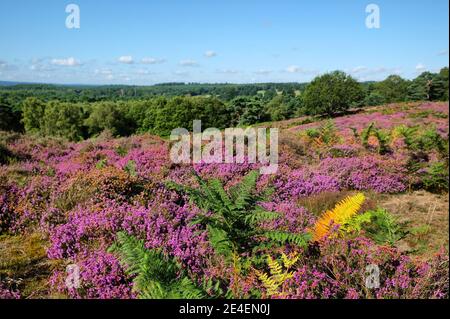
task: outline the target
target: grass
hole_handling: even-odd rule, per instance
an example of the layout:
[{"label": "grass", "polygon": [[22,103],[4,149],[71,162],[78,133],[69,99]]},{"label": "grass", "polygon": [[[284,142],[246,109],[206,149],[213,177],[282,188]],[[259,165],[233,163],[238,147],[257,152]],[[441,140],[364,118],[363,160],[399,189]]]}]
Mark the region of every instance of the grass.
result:
[{"label": "grass", "polygon": [[402,222],[408,222],[408,226],[409,235],[398,243],[398,248],[407,252],[419,259],[426,260],[432,256],[443,246],[448,252],[449,246],[449,217],[448,213],[449,209],[449,201],[448,194],[433,194],[423,190],[400,194],[379,194],[371,199],[377,204],[375,205],[385,208],[395,216]]},{"label": "grass", "polygon": [[19,235],[15,236],[5,235],[0,236],[0,280],[12,282],[21,292],[23,298],[55,298],[62,296],[51,295],[48,279],[54,266],[52,262],[47,259],[46,250],[47,241],[43,238],[42,234],[36,232],[28,235]]}]

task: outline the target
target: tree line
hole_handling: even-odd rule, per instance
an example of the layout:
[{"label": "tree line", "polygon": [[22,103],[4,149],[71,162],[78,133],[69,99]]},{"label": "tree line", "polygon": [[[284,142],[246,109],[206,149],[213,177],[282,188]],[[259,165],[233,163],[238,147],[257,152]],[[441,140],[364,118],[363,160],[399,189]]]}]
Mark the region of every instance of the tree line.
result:
[{"label": "tree line", "polygon": [[[116,136],[125,136],[137,133],[149,132],[157,135],[168,136],[173,128],[182,127],[192,130],[192,120],[197,119],[202,120],[202,126],[221,128],[250,125],[267,121],[277,121],[307,115],[319,115],[332,116],[345,112],[350,108],[408,101],[425,101],[448,100],[449,81],[448,76],[448,68],[442,68],[439,73],[424,72],[412,80],[406,80],[397,75],[391,75],[381,82],[360,83],[350,76],[340,71],[331,72],[317,77],[308,85],[294,84],[224,85],[220,90],[236,89],[239,93],[223,98],[223,91],[219,94],[211,94],[221,85],[211,85],[191,84],[185,86],[199,90],[204,87],[202,93],[197,95],[182,94],[174,89],[184,85],[176,83],[153,86],[148,88],[158,87],[160,94],[145,97],[123,98],[116,98],[115,94],[108,95],[109,88],[78,88],[82,97],[94,92],[99,95],[91,101],[72,99],[73,88],[63,88],[61,92],[45,85],[20,85],[0,90],[0,130],[9,130],[47,136],[56,136],[75,141],[95,136],[106,129]],[[54,92],[48,95],[35,93],[40,91],[45,92]],[[97,98],[103,94],[105,98]]]}]

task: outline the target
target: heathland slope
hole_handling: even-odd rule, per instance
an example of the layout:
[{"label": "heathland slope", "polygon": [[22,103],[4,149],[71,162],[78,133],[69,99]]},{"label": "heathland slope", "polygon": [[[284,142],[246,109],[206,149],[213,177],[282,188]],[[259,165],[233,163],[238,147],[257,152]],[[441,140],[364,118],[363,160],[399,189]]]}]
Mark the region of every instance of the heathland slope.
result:
[{"label": "heathland slope", "polygon": [[[2,132],[0,138],[0,298],[30,297],[116,298],[192,296],[205,297],[366,298],[448,298],[448,103],[395,104],[358,111],[334,119],[302,118],[266,125],[281,127],[279,168],[276,174],[258,177],[255,172],[259,164],[208,164],[180,165],[170,162],[168,141],[148,134],[115,139],[105,133],[96,138],[77,143],[51,138],[42,138]],[[124,259],[124,242],[144,256],[152,256],[162,262],[143,267],[144,260]],[[368,265],[377,265],[380,271],[380,287],[368,287],[365,270]],[[80,272],[79,285],[68,284],[67,265],[75,265]],[[168,264],[177,276],[162,275],[161,268],[167,269]],[[254,212],[251,219],[242,215],[246,211]]]}]

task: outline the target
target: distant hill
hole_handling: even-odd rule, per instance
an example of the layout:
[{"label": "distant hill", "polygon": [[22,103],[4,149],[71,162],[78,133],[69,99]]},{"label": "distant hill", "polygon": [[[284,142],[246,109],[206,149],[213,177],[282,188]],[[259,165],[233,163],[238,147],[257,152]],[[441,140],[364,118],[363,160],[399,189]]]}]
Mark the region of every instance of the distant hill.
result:
[{"label": "distant hill", "polygon": [[0,86],[12,86],[20,84],[32,84],[30,83],[18,82],[4,81],[0,81]]}]

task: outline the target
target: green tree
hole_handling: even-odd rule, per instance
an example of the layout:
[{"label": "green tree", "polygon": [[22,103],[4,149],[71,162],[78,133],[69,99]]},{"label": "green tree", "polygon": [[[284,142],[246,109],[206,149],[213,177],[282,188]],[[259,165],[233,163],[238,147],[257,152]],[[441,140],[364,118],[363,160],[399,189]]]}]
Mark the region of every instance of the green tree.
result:
[{"label": "green tree", "polygon": [[22,121],[24,125],[25,131],[31,133],[36,133],[40,131],[42,125],[46,106],[44,102],[34,97],[30,97],[25,99],[22,106]]},{"label": "green tree", "polygon": [[301,100],[293,95],[283,94],[277,95],[266,105],[266,111],[272,121],[278,121],[287,119],[292,118],[296,114],[297,114],[300,108],[301,104]]},{"label": "green tree", "polygon": [[140,131],[145,132],[150,132],[155,134],[159,134],[156,130],[156,126],[158,110],[165,109],[168,102],[167,98],[161,96],[147,101],[148,103],[147,107],[145,111],[145,116],[142,122],[142,127],[141,125]]},{"label": "green tree", "polygon": [[85,123],[91,135],[97,134],[105,130],[109,130],[115,136],[126,136],[135,132],[137,124],[132,121],[128,116],[127,111],[129,105],[133,103],[129,102],[124,103],[120,102],[101,102],[92,105],[90,114]]},{"label": "green tree", "polygon": [[13,108],[8,104],[0,100],[0,130],[9,131],[22,131],[23,127],[21,121],[21,116],[20,112],[13,110]]},{"label": "green tree", "polygon": [[61,103],[57,101],[51,101],[46,105],[41,128],[41,133],[45,135],[61,137],[66,138],[72,141],[77,141],[83,139],[84,135],[84,128],[83,124],[84,120],[84,113],[82,108],[79,104],[65,103]]},{"label": "green tree", "polygon": [[362,103],[364,96],[363,90],[360,84],[350,76],[340,71],[335,71],[317,77],[307,86],[302,96],[303,100],[303,107],[307,113],[313,115],[322,114],[333,115],[347,110],[353,106],[358,106]]},{"label": "green tree", "polygon": [[442,89],[442,93],[440,99],[444,101],[448,101],[449,99],[449,68],[447,67],[445,67],[440,70],[439,75],[438,75],[443,84]]},{"label": "green tree", "polygon": [[231,114],[231,126],[235,126],[250,125],[260,122],[268,120],[269,118],[264,109],[262,102],[260,98],[252,97],[239,97],[234,99],[229,103],[228,107]]},{"label": "green tree", "polygon": [[196,97],[192,99],[194,115],[196,120],[201,120],[203,128],[213,127],[221,129],[228,127],[231,117],[224,103],[215,97]]},{"label": "green tree", "polygon": [[383,81],[379,82],[375,84],[375,90],[376,94],[382,96],[384,103],[389,103],[402,102],[407,99],[408,89],[408,81],[404,79],[397,75],[390,75]]},{"label": "green tree", "polygon": [[448,94],[445,90],[445,70],[443,71],[444,77],[442,77],[438,74],[433,73],[429,72],[424,72],[411,82],[408,88],[408,100],[418,101],[422,100],[431,101],[445,99],[446,92]]},{"label": "green tree", "polygon": [[364,101],[364,105],[369,106],[375,106],[384,104],[386,101],[386,100],[382,94],[378,91],[372,91],[366,96]]}]

